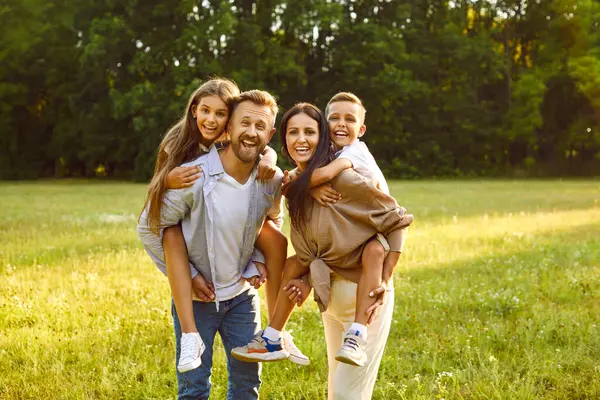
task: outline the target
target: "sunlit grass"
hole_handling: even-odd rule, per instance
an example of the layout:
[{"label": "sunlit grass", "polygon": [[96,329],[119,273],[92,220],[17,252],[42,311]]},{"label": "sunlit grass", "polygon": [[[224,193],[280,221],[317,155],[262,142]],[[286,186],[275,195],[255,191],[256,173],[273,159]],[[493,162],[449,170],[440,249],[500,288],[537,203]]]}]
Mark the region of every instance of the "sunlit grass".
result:
[{"label": "sunlit grass", "polygon": [[[596,181],[449,181],[441,182],[395,182],[390,186],[397,199],[417,216],[395,278],[396,287],[394,323],[373,398],[382,399],[477,399],[600,398],[600,183]],[[174,346],[168,284],[142,250],[133,230],[144,198],[145,185],[67,181],[31,183],[0,183],[0,394],[0,398],[15,399],[95,398],[175,398]],[[301,348],[312,358],[312,365],[303,369],[288,362],[264,366],[262,397],[269,399],[325,398],[327,372],[324,340],[318,309],[311,303],[296,312],[289,324]],[[227,383],[223,349],[215,352],[213,399],[224,398]]]}]

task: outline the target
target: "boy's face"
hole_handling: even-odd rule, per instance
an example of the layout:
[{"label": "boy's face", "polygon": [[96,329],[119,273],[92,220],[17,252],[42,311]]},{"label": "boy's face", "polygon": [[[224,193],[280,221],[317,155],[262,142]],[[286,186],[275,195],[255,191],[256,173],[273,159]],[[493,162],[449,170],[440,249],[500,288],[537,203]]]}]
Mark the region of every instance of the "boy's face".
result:
[{"label": "boy's face", "polygon": [[364,124],[364,116],[360,105],[349,101],[340,101],[330,104],[328,111],[327,119],[329,124],[330,134],[330,138],[332,142],[337,149],[341,149],[345,146],[355,143],[366,131],[366,127]]}]

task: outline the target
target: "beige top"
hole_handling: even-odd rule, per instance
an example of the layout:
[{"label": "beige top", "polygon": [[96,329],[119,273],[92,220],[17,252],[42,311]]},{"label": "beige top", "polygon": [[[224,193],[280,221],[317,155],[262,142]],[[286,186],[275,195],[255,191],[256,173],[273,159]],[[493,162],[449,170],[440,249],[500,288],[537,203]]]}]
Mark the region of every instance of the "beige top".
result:
[{"label": "beige top", "polygon": [[311,203],[307,211],[306,225],[300,231],[292,225],[291,240],[299,260],[303,266],[309,266],[311,279],[315,292],[315,297],[322,312],[328,307],[330,291],[330,272],[334,271],[346,279],[358,282],[362,268],[361,261],[362,250],[368,241],[379,233],[385,236],[389,244],[389,251],[402,252],[407,227],[412,223],[414,217],[401,208],[394,198],[377,189],[374,183],[348,168],[331,181],[333,188],[342,195],[342,200],[328,207],[323,207],[310,198]]}]

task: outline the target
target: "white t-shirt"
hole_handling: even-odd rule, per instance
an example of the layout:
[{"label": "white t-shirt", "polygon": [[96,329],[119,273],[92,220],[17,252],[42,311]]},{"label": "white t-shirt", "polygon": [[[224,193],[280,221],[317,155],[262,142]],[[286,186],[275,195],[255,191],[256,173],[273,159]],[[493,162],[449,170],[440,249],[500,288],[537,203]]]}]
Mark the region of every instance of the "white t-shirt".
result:
[{"label": "white t-shirt", "polygon": [[344,158],[349,160],[352,164],[355,171],[361,175],[376,182],[380,190],[389,195],[390,193],[388,185],[383,174],[365,143],[358,140],[356,142],[345,147],[337,153],[337,158]]},{"label": "white t-shirt", "polygon": [[217,182],[213,190],[213,205],[215,224],[214,248],[219,250],[215,255],[215,265],[216,275],[214,280],[218,297],[220,301],[231,299],[251,287],[247,282],[241,280],[242,272],[239,265],[243,249],[243,241],[245,226],[247,221],[250,201],[255,177],[253,173],[245,184],[241,184],[225,172],[223,177]]}]

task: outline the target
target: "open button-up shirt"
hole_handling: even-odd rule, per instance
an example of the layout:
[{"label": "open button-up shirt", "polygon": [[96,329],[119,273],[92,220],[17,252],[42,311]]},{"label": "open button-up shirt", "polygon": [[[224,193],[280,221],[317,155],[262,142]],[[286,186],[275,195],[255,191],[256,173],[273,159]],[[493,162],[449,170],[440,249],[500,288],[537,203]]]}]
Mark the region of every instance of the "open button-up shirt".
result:
[{"label": "open button-up shirt", "polygon": [[[147,252],[158,268],[166,275],[166,266],[162,241],[164,229],[176,225],[181,221],[182,229],[188,252],[192,279],[200,272],[206,280],[212,282],[215,287],[215,251],[230,251],[230,249],[214,248],[215,226],[220,222],[214,220],[214,207],[219,205],[213,201],[211,194],[216,184],[225,174],[217,148],[213,145],[210,152],[182,166],[199,166],[203,171],[192,187],[167,191],[162,199],[159,235],[152,234],[147,220],[148,206],[143,212],[137,227],[137,233]],[[259,274],[253,262],[264,262],[264,256],[253,246],[266,216],[274,221],[277,226],[281,228],[283,219],[281,188],[282,172],[278,168],[274,178],[267,181],[256,180],[257,168],[252,171],[253,188],[249,206],[248,218],[245,225],[241,256],[238,266],[243,277],[250,277]],[[218,306],[218,294],[216,300]]]}]

